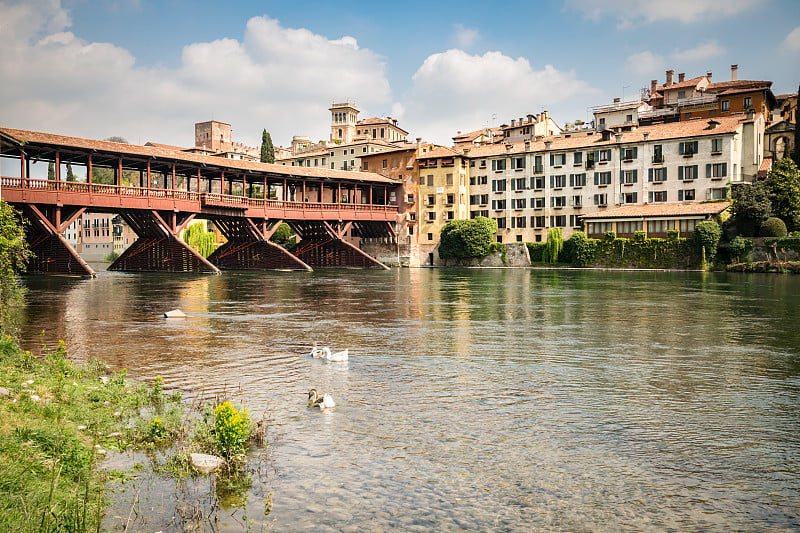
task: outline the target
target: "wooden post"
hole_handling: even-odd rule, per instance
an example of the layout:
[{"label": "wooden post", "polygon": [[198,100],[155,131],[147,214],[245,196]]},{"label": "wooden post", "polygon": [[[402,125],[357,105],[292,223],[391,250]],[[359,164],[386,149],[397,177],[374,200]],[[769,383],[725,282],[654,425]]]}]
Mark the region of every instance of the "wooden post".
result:
[{"label": "wooden post", "polygon": [[303,200],[301,201],[305,202],[308,200],[306,194],[306,180],[303,180],[302,185],[302,194]]},{"label": "wooden post", "polygon": [[121,155],[118,159],[118,167],[117,172],[116,181],[115,185],[120,186],[123,184],[121,183],[122,177],[122,158]]},{"label": "wooden post", "polygon": [[147,189],[150,189],[151,185],[151,163],[149,159],[148,158],[147,165],[147,178],[146,185]]},{"label": "wooden post", "polygon": [[60,151],[56,149],[55,158],[55,171],[54,175],[56,182],[56,188],[58,191],[61,187],[60,180]]},{"label": "wooden post", "polygon": [[87,182],[90,186],[89,189],[91,193],[92,175],[92,157],[90,154],[87,159]]},{"label": "wooden post", "polygon": [[198,167],[197,170],[197,177],[198,185],[197,184],[198,191],[196,192],[201,193],[202,191],[201,182],[202,180],[200,167]]},{"label": "wooden post", "polygon": [[284,178],[283,183],[283,202],[288,201],[288,195],[287,182],[286,178]]},{"label": "wooden post", "polygon": [[24,187],[27,180],[28,173],[26,171],[26,160],[25,153],[21,151],[20,154],[20,177]]}]

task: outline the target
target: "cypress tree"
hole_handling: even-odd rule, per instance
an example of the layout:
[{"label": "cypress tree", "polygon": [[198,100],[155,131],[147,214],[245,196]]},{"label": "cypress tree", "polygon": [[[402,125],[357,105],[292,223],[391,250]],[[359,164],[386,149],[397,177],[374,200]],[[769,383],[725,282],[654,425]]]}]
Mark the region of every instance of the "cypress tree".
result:
[{"label": "cypress tree", "polygon": [[271,139],[271,135],[264,129],[262,133],[261,154],[261,162],[266,163],[275,163],[274,147]]}]

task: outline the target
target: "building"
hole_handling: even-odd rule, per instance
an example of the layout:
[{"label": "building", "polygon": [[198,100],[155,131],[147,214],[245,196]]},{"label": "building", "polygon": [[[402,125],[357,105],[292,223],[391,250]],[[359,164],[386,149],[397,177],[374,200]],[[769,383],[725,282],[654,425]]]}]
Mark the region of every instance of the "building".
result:
[{"label": "building", "polygon": [[625,206],[583,216],[585,230],[588,237],[602,239],[607,232],[614,232],[617,237],[632,238],[637,231],[644,231],[650,238],[666,238],[668,231],[679,231],[678,237],[690,237],[698,223],[718,216],[730,207],[731,202],[713,202],[708,203],[645,205]]},{"label": "building", "polygon": [[501,125],[502,137],[501,141],[511,143],[522,142],[526,140],[531,140],[548,136],[558,135],[562,130],[549,115],[548,111],[544,111],[537,115],[528,114],[525,118],[521,117],[517,120],[511,119],[511,125]]},{"label": "building", "polygon": [[653,109],[646,102],[638,101],[634,101],[622,102],[620,98],[614,98],[612,105],[597,106],[592,109],[597,130],[612,129],[618,129],[624,131],[629,131],[632,126],[638,125],[640,114]]},{"label": "building", "polygon": [[260,161],[260,147],[252,147],[232,141],[232,129],[230,124],[213,120],[195,124],[195,147],[184,151],[235,159],[253,161]]},{"label": "building", "polygon": [[770,157],[773,161],[777,161],[791,154],[794,147],[794,138],[795,126],[797,118],[797,93],[776,95],[777,107],[773,110],[772,123],[765,131],[765,156]]},{"label": "building", "polygon": [[456,136],[453,137],[454,147],[459,149],[468,148],[475,146],[482,146],[488,144],[493,144],[502,142],[504,138],[503,131],[500,127],[489,127],[465,133],[458,131]]},{"label": "building", "polygon": [[390,117],[382,118],[373,117],[359,121],[356,125],[356,139],[369,139],[386,141],[390,143],[406,143],[408,133],[397,125],[397,120]]}]

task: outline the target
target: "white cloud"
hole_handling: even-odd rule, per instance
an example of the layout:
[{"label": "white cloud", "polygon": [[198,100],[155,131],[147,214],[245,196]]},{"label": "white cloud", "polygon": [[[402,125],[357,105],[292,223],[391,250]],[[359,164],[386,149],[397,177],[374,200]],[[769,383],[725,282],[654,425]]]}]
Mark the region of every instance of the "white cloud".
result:
[{"label": "white cloud", "polygon": [[798,26],[789,33],[783,42],[783,46],[793,51],[800,51],[800,26]]},{"label": "white cloud", "polygon": [[672,59],[679,63],[698,61],[707,59],[721,55],[726,51],[715,39],[701,44],[694,48],[681,51],[677,51],[671,55]]},{"label": "white cloud", "polygon": [[459,47],[463,48],[467,48],[476,42],[479,37],[479,32],[475,29],[465,27],[459,23],[454,24],[455,40]]},{"label": "white cloud", "polygon": [[631,72],[641,75],[654,73],[662,69],[665,63],[664,58],[649,51],[645,51],[631,55],[627,58],[626,65]]},{"label": "white cloud", "polygon": [[193,143],[193,123],[213,118],[233,124],[235,140],[258,144],[262,128],[267,128],[278,143],[288,143],[293,134],[307,134],[315,138],[328,138],[328,107],[333,100],[354,100],[362,110],[391,105],[391,95],[382,58],[369,50],[360,48],[354,38],[346,36],[333,41],[304,29],[287,29],[270,17],[255,17],[247,23],[244,40],[226,39],[191,44],[183,48],[182,64],[175,69],[139,67],[129,51],[111,44],[86,42],[68,31],[70,18],[57,0],[2,1],[3,18],[0,24],[0,79],[14,81],[0,84],[0,115],[4,126],[34,129],[97,138],[120,135],[134,142],[151,141],[182,145]]},{"label": "white cloud", "polygon": [[534,70],[526,58],[513,59],[498,52],[488,52],[483,55],[471,55],[461,50],[454,49],[429,56],[413,77],[413,86],[402,102],[405,108],[404,119],[407,124],[419,125],[419,137],[449,145],[457,130],[467,131],[490,125],[494,115],[498,121],[494,125],[528,113],[535,113],[578,95],[596,92],[586,83],[576,78],[574,72],[562,72],[547,64],[542,70]]},{"label": "white cloud", "polygon": [[583,13],[586,18],[597,20],[608,15],[617,17],[619,27],[629,27],[636,23],[641,21],[649,23],[661,20],[677,20],[685,24],[707,19],[712,19],[735,15],[758,6],[759,0],[671,0],[667,2],[652,0],[565,0],[568,7]]}]

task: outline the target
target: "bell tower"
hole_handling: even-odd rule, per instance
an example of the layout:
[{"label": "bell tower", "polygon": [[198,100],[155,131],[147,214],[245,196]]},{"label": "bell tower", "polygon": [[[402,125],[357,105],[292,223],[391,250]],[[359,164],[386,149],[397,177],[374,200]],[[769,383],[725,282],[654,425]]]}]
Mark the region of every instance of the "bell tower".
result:
[{"label": "bell tower", "polygon": [[333,103],[330,109],[331,115],[331,132],[330,141],[338,141],[343,144],[350,144],[355,136],[359,112],[353,103],[346,102],[344,103]]}]

